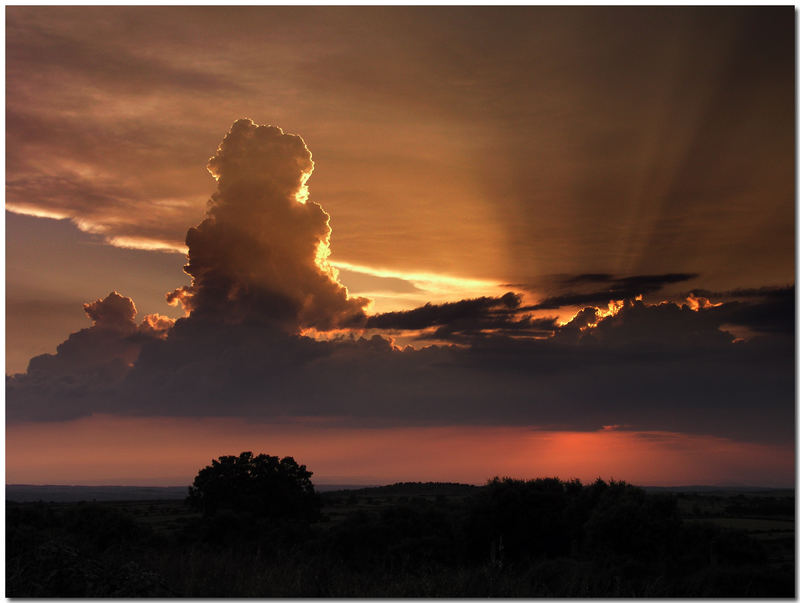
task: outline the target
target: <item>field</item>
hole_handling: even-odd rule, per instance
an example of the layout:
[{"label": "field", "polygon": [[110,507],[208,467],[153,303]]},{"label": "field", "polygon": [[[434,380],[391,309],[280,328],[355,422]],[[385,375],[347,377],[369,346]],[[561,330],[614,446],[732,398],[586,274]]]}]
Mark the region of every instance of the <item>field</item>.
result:
[{"label": "field", "polygon": [[203,597],[266,596],[413,596],[417,597],[526,596],[754,596],[794,596],[794,491],[649,493],[623,484],[577,486],[552,480],[531,482],[499,482],[481,488],[456,484],[409,484],[322,493],[322,518],[314,523],[276,521],[224,512],[208,518],[180,500],[156,500],[42,503],[7,503],[7,596],[124,596],[182,596]]},{"label": "field", "polygon": [[795,499],[793,490],[768,490],[757,492],[726,491],[722,490],[705,493],[676,493],[679,508],[685,521],[698,523],[709,522],[724,529],[744,533],[765,545],[770,562],[775,565],[794,563],[795,541]]}]

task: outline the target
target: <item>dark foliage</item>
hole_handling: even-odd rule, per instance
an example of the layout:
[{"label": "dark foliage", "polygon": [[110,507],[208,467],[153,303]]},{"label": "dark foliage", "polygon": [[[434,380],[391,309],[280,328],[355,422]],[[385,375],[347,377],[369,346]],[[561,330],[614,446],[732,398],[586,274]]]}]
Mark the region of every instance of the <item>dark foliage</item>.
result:
[{"label": "dark foliage", "polygon": [[793,499],[787,498],[779,498],[763,496],[755,497],[747,497],[743,495],[737,495],[731,498],[726,510],[728,513],[741,515],[758,516],[794,516],[795,511]]},{"label": "dark foliage", "polygon": [[[759,541],[745,533],[700,520],[683,520],[672,494],[650,494],[622,482],[596,481],[589,485],[552,478],[523,481],[496,478],[482,488],[460,488],[455,485],[413,484],[326,495],[323,521],[309,522],[306,514],[277,513],[233,477],[258,456],[220,458],[220,473],[240,487],[245,503],[223,502],[204,515],[178,503],[7,504],[7,596],[65,596],[314,597],[599,597],[792,597],[794,593],[794,545],[792,537]],[[730,504],[748,509],[759,500],[731,497]],[[765,502],[765,508],[787,508],[786,502]],[[291,475],[308,475],[299,466]]]},{"label": "dark foliage", "polygon": [[310,479],[312,473],[303,465],[298,465],[292,457],[280,458],[263,454],[253,456],[252,452],[244,452],[237,456],[221,456],[199,472],[189,490],[188,503],[208,516],[214,515],[223,510],[255,517],[290,518],[313,520],[318,518],[321,502]]},{"label": "dark foliage", "polygon": [[145,555],[155,543],[151,529],[135,520],[127,514],[110,506],[82,503],[68,505],[20,504],[8,503],[6,540],[8,555],[6,564],[7,596],[32,597],[114,597],[169,596],[176,593],[165,585],[159,573],[147,568]]}]

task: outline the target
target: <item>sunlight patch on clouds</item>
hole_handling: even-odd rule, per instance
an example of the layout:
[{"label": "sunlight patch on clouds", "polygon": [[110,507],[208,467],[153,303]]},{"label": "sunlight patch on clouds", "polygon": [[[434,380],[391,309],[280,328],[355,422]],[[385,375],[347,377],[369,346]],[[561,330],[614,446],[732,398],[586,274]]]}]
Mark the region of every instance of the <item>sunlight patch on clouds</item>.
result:
[{"label": "sunlight patch on clouds", "polygon": [[189,252],[186,245],[179,241],[154,237],[138,236],[114,235],[108,234],[112,227],[123,224],[122,220],[107,216],[103,216],[102,221],[73,215],[58,210],[31,205],[9,202],[6,206],[6,210],[16,214],[40,218],[56,220],[69,220],[82,232],[102,236],[104,242],[112,246],[121,248],[176,253],[185,255]]},{"label": "sunlight patch on clouds", "polygon": [[189,249],[184,245],[179,245],[172,242],[146,238],[118,236],[108,238],[108,243],[114,246],[123,248],[176,253],[187,254]]},{"label": "sunlight patch on clouds", "polygon": [[34,217],[61,220],[69,218],[70,216],[62,212],[57,211],[24,204],[14,203],[6,203],[6,210],[17,214],[30,216]]},{"label": "sunlight patch on clouds", "polygon": [[715,303],[711,302],[708,298],[704,297],[696,297],[691,291],[689,295],[686,299],[686,301],[691,310],[695,311],[699,311],[702,309],[717,307],[721,306],[722,302]]},{"label": "sunlight patch on clouds", "polygon": [[[387,304],[378,302],[392,300],[392,307],[414,307],[422,303],[435,303],[482,296],[498,296],[506,292],[507,288],[497,281],[461,277],[452,275],[420,272],[406,272],[394,269],[379,268],[340,261],[330,261],[331,265],[336,268],[377,277],[399,279],[413,285],[417,291],[403,293],[397,292],[390,293],[379,291],[358,291],[359,294],[370,296],[381,307],[381,311],[386,311]],[[342,280],[347,284],[345,276]]]}]

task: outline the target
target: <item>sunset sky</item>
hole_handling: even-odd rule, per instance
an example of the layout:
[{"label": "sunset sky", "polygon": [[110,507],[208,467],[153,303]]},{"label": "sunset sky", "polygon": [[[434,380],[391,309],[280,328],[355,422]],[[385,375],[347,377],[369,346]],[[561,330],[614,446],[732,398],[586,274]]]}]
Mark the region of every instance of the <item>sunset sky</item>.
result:
[{"label": "sunset sky", "polygon": [[645,485],[708,484],[793,485],[795,470],[795,15],[793,7],[35,7],[9,6],[6,17],[6,483],[184,485],[213,457],[247,450],[293,456],[313,470],[316,483],[382,483],[435,480],[480,483],[495,475],[617,478]]}]

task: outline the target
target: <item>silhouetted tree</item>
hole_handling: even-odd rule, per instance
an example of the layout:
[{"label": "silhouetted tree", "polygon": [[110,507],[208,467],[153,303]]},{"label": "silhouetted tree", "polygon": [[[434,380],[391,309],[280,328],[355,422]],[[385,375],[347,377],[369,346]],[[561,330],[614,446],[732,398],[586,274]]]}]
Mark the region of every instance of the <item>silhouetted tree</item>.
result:
[{"label": "silhouetted tree", "polygon": [[248,513],[257,517],[306,519],[313,520],[319,517],[321,502],[310,479],[312,472],[308,471],[305,465],[298,465],[292,457],[280,458],[263,454],[253,456],[252,452],[244,452],[237,456],[222,456],[218,459],[212,460],[212,464],[200,470],[189,490],[187,502],[207,515],[213,515],[222,510]]},{"label": "silhouetted tree", "polygon": [[601,493],[584,528],[587,548],[595,555],[604,551],[620,555],[632,556],[638,559],[653,559],[669,550],[671,542],[681,527],[681,521],[677,507],[677,500],[670,495],[647,494],[644,490],[621,481],[612,481],[601,486]]},{"label": "silhouetted tree", "polygon": [[556,478],[543,478],[527,481],[493,478],[475,498],[471,510],[469,537],[475,554],[484,555],[486,550],[502,549],[508,558],[517,559],[528,556],[552,556],[568,554],[571,546],[569,528],[566,514],[569,488],[570,494],[576,487],[580,490],[580,484],[566,483]]}]

